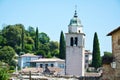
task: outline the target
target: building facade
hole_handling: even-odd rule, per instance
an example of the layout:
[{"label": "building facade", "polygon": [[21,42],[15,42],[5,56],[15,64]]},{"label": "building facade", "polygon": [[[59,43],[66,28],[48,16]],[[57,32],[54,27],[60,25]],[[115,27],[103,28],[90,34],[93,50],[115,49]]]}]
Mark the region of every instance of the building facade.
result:
[{"label": "building facade", "polygon": [[29,64],[30,61],[39,59],[39,56],[37,56],[33,54],[27,53],[28,54],[21,55],[18,59],[18,65],[20,68],[21,69],[25,68],[26,67],[30,67],[30,62]]},{"label": "building facade", "polygon": [[64,34],[66,35],[66,67],[65,74],[68,75],[80,76],[84,76],[84,66],[85,66],[84,64],[84,59],[85,61],[84,56],[85,50],[84,52],[85,46],[84,47],[85,43],[85,35],[82,29],[83,27],[80,20],[77,15],[77,14],[76,10],[75,13],[73,17],[70,21],[70,24],[68,26],[68,33]]},{"label": "building facade", "polygon": [[51,70],[54,71],[55,74],[64,75],[65,75],[65,60],[54,57],[52,58],[38,58],[40,59],[30,61],[30,63],[31,67],[38,68],[42,68],[43,69],[43,73],[47,68],[51,71]]},{"label": "building facade", "polygon": [[55,57],[51,58],[42,58],[35,60],[30,61],[31,65],[32,68],[32,66],[35,67],[43,68],[48,67],[58,67],[64,69],[65,67],[65,60],[57,58],[53,58]]},{"label": "building facade", "polygon": [[120,25],[119,27],[115,29],[109,33],[108,34],[107,36],[111,36],[112,38],[112,52],[114,59],[114,60],[116,64],[116,68],[114,70],[114,75],[115,79],[113,80],[120,80]]},{"label": "building facade", "polygon": [[92,52],[89,51],[91,50],[85,50],[85,69],[88,69],[90,64],[92,63]]}]

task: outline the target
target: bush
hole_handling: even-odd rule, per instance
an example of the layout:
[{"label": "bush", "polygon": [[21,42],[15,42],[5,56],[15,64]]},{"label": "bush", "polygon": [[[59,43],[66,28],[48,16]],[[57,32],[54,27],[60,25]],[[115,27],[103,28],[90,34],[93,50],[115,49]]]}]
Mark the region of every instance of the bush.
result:
[{"label": "bush", "polygon": [[113,62],[113,58],[112,53],[104,52],[104,56],[102,58],[102,64],[111,64],[109,63]]},{"label": "bush", "polygon": [[0,80],[8,80],[9,78],[9,74],[6,68],[0,68]]}]

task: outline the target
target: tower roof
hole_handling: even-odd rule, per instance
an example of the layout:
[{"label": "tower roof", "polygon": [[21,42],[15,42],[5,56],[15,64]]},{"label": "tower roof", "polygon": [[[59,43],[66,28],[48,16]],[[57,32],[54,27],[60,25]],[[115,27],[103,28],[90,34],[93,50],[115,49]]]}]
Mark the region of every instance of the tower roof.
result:
[{"label": "tower roof", "polygon": [[80,26],[81,24],[81,22],[77,15],[77,12],[76,9],[73,17],[70,21],[70,24],[68,25],[73,26]]}]

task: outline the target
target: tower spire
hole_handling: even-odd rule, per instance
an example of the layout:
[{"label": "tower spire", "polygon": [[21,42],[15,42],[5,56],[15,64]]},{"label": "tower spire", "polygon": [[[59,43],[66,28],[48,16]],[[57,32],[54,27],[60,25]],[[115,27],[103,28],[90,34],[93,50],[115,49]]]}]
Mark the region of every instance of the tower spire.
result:
[{"label": "tower spire", "polygon": [[77,5],[75,5],[75,10],[74,17],[77,17]]}]

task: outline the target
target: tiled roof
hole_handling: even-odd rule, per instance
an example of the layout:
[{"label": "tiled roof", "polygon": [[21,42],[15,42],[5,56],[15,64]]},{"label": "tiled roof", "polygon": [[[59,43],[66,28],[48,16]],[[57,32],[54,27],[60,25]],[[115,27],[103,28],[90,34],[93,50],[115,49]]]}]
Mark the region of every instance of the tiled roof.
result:
[{"label": "tiled roof", "polygon": [[91,54],[93,53],[89,51],[91,50],[85,50],[85,54]]},{"label": "tiled roof", "polygon": [[26,56],[31,57],[39,57],[33,54],[28,53],[26,54],[21,55],[21,57],[28,57]]},{"label": "tiled roof", "polygon": [[61,62],[65,62],[65,60],[57,58],[41,58],[39,59],[30,61],[33,62],[57,62],[55,61]]},{"label": "tiled roof", "polygon": [[120,25],[119,27],[115,29],[106,35],[109,36],[118,31],[119,29],[120,31]]},{"label": "tiled roof", "polygon": [[57,72],[57,73],[62,71],[63,69],[56,67],[48,67],[49,70],[53,72]]},{"label": "tiled roof", "polygon": [[41,72],[39,73],[43,72],[43,69],[41,68],[25,68],[23,69],[19,72],[25,73],[29,73],[31,70],[31,73],[36,73]]},{"label": "tiled roof", "polygon": [[[31,73],[39,73],[37,72],[42,73],[43,73],[44,69],[42,68],[25,68],[23,69],[19,72],[24,73],[29,73],[31,70]],[[62,68],[54,67],[48,67],[48,68],[50,71],[55,73],[56,74],[61,72],[62,71],[64,70]]]}]

